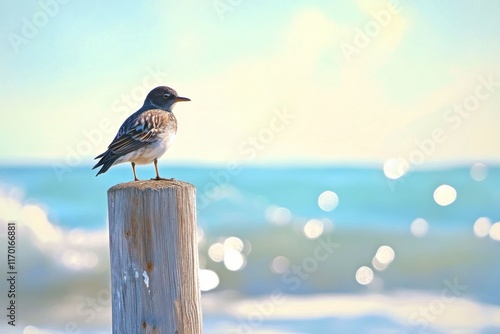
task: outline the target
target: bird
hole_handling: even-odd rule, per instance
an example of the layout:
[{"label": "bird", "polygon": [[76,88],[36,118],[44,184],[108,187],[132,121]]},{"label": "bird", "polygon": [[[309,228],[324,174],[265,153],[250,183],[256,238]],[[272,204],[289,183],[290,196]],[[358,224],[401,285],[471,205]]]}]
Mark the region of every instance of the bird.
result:
[{"label": "bird", "polygon": [[117,164],[130,162],[132,167],[134,177],[134,181],[140,181],[137,177],[135,166],[145,164],[154,163],[156,175],[152,180],[173,180],[169,179],[161,178],[158,171],[158,160],[168,149],[172,144],[177,132],[177,121],[172,111],[173,106],[178,102],[191,101],[189,98],[179,96],[175,90],[166,86],[160,86],[151,90],[146,97],[143,106],[124,121],[115,137],[109,145],[106,151],[94,159],[100,159],[92,169],[101,167],[96,176],[104,173],[111,167]]}]

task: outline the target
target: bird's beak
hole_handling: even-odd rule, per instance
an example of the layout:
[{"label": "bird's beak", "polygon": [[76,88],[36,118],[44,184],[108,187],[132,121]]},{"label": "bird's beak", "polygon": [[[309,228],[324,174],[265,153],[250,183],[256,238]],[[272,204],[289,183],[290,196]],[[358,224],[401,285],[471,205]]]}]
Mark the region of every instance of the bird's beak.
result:
[{"label": "bird's beak", "polygon": [[184,97],[178,97],[175,99],[175,102],[192,101],[188,98]]}]

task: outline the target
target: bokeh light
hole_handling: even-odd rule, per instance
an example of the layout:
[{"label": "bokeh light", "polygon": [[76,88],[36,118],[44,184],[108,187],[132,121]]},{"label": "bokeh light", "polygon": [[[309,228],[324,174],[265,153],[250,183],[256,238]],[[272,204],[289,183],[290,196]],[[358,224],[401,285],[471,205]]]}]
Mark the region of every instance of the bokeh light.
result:
[{"label": "bokeh light", "polygon": [[217,273],[211,270],[204,269],[200,269],[199,272],[199,278],[200,290],[203,291],[208,291],[213,289],[217,287],[218,286],[220,281],[218,276]]},{"label": "bokeh light", "polygon": [[315,219],[312,219],[308,221],[307,222],[304,226],[303,232],[307,238],[312,239],[318,238],[322,234],[324,229],[323,222],[319,220]]},{"label": "bokeh light", "polygon": [[409,168],[409,163],[406,161],[400,158],[393,158],[386,161],[383,166],[383,171],[386,177],[390,179],[395,180],[403,176],[408,172]]},{"label": "bokeh light", "polygon": [[429,228],[429,225],[425,219],[421,218],[417,218],[411,223],[410,228],[411,233],[416,237],[421,237],[425,236],[428,232]]},{"label": "bokeh light", "polygon": [[265,213],[266,219],[269,222],[273,224],[279,225],[283,225],[287,224],[291,221],[292,215],[289,209],[272,205],[267,208]]},{"label": "bokeh light", "polygon": [[491,221],[489,218],[485,217],[479,217],[475,222],[473,228],[474,233],[476,237],[481,238],[486,237],[489,233],[491,225]]},{"label": "bokeh light", "polygon": [[246,263],[246,257],[243,253],[245,250],[245,243],[247,244],[247,248],[246,252],[247,256],[250,252],[251,245],[250,242],[245,242],[241,239],[234,236],[226,238],[223,242],[218,242],[211,245],[208,250],[208,254],[211,259],[215,262],[223,262],[226,268],[231,271],[236,271],[241,269],[245,267]]},{"label": "bokeh light", "polygon": [[395,254],[394,250],[389,246],[385,245],[384,245],[378,248],[375,256],[378,261],[383,264],[388,264],[392,262],[394,260]]},{"label": "bokeh light", "polygon": [[482,181],[486,179],[488,175],[488,169],[486,165],[482,163],[476,163],[471,167],[470,172],[470,177],[476,181]]},{"label": "bokeh light", "polygon": [[224,255],[224,264],[228,270],[232,271],[236,271],[240,270],[244,268],[246,264],[246,260],[245,256],[238,251],[237,250],[229,249],[230,250],[225,250]]},{"label": "bokeh light", "polygon": [[243,250],[244,246],[243,242],[240,238],[236,237],[232,236],[234,237],[230,237],[226,238],[223,245],[225,250],[235,250],[240,252]]},{"label": "bokeh light", "polygon": [[208,252],[209,257],[215,262],[221,262],[224,258],[224,244],[220,243],[214,243],[209,247]]},{"label": "bokeh light", "polygon": [[374,277],[374,275],[372,269],[366,266],[362,266],[356,271],[356,275],[355,276],[356,280],[359,284],[366,285],[371,283]]},{"label": "bokeh light", "polygon": [[493,240],[500,241],[500,222],[496,222],[490,227],[489,231],[489,235]]},{"label": "bokeh light", "polygon": [[337,207],[339,199],[337,194],[335,192],[331,191],[325,191],[319,195],[318,200],[318,205],[322,210],[327,211],[331,211]]},{"label": "bokeh light", "polygon": [[61,259],[63,264],[67,267],[73,270],[81,270],[87,268],[91,268],[95,267],[98,263],[98,257],[96,253],[91,251],[78,251],[71,249],[63,251]]},{"label": "bokeh light", "polygon": [[439,205],[443,206],[447,206],[451,204],[456,200],[457,194],[456,190],[451,186],[449,185],[445,184],[441,185],[435,190],[433,195],[435,202]]},{"label": "bokeh light", "polygon": [[290,262],[288,258],[284,256],[276,256],[272,261],[271,265],[271,269],[274,273],[279,274],[283,273],[284,272],[289,269],[290,263]]}]

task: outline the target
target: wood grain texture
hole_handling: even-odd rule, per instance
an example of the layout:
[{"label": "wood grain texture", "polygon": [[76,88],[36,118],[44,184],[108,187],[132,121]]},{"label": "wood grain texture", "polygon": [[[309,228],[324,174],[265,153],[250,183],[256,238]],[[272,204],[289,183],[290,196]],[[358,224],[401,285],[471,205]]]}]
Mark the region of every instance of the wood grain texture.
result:
[{"label": "wood grain texture", "polygon": [[190,184],[178,181],[154,181],[131,182],[117,185],[108,190],[108,202],[111,268],[112,298],[112,326],[114,334],[140,333],[197,334],[202,332],[200,296],[198,280],[198,255],[196,229],[196,188]]}]

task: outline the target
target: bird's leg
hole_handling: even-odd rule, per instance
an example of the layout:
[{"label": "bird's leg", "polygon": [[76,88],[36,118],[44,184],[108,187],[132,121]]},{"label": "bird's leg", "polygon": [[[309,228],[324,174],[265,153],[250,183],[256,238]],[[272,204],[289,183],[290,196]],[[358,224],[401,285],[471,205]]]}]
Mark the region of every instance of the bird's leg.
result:
[{"label": "bird's leg", "polygon": [[171,181],[175,179],[172,178],[169,179],[163,178],[162,179],[159,175],[159,173],[157,163],[157,159],[154,159],[154,165],[156,174],[156,178],[152,178],[151,180],[164,180]]},{"label": "bird's leg", "polygon": [[137,177],[135,167],[135,163],[133,162],[131,162],[133,172],[134,176],[134,181],[139,181],[139,179]]}]

